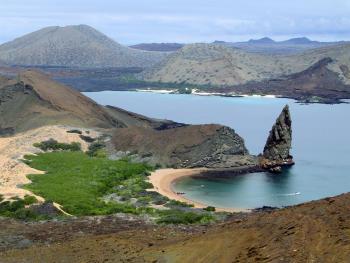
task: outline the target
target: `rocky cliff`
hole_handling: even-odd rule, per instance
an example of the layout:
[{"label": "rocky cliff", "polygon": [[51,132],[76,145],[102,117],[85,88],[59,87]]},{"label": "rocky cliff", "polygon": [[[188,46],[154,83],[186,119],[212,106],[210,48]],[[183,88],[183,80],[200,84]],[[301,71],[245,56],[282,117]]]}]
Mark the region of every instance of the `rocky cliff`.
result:
[{"label": "rocky cliff", "polygon": [[219,168],[231,168],[251,166],[256,166],[256,157],[249,155],[248,151],[245,146],[244,141],[233,129],[220,125],[215,125],[192,125],[161,130],[152,129],[140,127],[135,127],[116,129],[113,138],[113,143],[116,151],[123,152],[130,152],[136,154],[145,161],[168,167],[182,167],[191,168],[196,167]]},{"label": "rocky cliff", "polygon": [[277,172],[281,170],[281,167],[290,165],[294,164],[293,158],[290,154],[291,145],[292,139],[292,122],[288,104],[286,105],[277,119],[271,130],[265,146],[263,152],[261,162],[263,168],[268,169],[274,172],[275,171]]}]

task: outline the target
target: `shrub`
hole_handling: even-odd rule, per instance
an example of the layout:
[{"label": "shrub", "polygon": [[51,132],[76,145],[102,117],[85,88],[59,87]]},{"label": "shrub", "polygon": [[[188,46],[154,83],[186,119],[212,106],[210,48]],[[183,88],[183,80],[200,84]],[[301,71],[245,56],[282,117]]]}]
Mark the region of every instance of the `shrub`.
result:
[{"label": "shrub", "polygon": [[73,130],[68,130],[67,133],[71,133],[82,134],[82,131],[75,129],[71,129]]},{"label": "shrub", "polygon": [[192,212],[185,212],[178,210],[164,210],[159,212],[160,217],[157,221],[157,223],[162,224],[187,224],[200,223],[205,224],[203,223],[208,223],[214,220],[213,216],[209,214],[198,213]]},{"label": "shrub", "polygon": [[102,151],[105,147],[105,144],[102,142],[95,142],[91,144],[90,144],[88,148],[88,151],[86,152],[89,156],[93,157],[97,157],[99,153],[100,155],[101,153],[101,149]]},{"label": "shrub", "polygon": [[46,151],[50,150],[55,151],[60,150],[77,151],[81,151],[81,147],[80,143],[76,142],[73,142],[69,144],[65,143],[60,143],[57,141],[51,138],[51,139],[39,143],[35,143],[34,146],[41,149],[41,150]]},{"label": "shrub", "polygon": [[83,140],[88,143],[91,143],[95,141],[96,139],[89,136],[82,135],[78,136]]},{"label": "shrub", "polygon": [[211,206],[207,206],[209,207],[203,208],[203,210],[211,212],[215,212],[216,211],[215,207]]},{"label": "shrub", "polygon": [[168,207],[193,207],[193,204],[190,204],[176,200],[170,200],[170,202],[169,200],[165,206]]},{"label": "shrub", "polygon": [[33,196],[25,196],[25,198],[23,199],[17,198],[13,198],[12,201],[5,201],[0,203],[0,215],[2,216],[14,218],[24,220],[36,220],[44,219],[48,218],[33,212],[30,208],[26,208],[27,205],[29,205],[33,204],[37,202],[36,198]]},{"label": "shrub", "polygon": [[27,205],[31,205],[37,203],[38,201],[35,196],[33,196],[25,195],[23,200],[26,206]]}]

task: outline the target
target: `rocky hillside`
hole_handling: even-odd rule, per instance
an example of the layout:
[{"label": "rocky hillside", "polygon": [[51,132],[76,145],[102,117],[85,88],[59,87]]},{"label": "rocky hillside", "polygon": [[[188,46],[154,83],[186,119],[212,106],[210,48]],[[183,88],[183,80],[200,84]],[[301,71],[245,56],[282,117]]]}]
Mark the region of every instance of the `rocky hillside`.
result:
[{"label": "rocky hillside", "polygon": [[251,82],[257,82],[297,73],[307,69],[320,60],[327,57],[331,58],[332,62],[326,68],[337,74],[339,79],[346,84],[350,83],[349,73],[350,63],[350,44],[326,47],[308,51],[300,54],[287,56],[265,55],[250,53],[244,51],[236,48],[231,48],[220,45],[208,44],[192,44],[184,47],[180,50],[174,53],[154,68],[147,71],[142,76],[145,81],[153,81],[198,84],[205,84],[215,86],[232,86],[245,84]]},{"label": "rocky hillside", "polygon": [[139,115],[116,108],[101,106],[79,92],[52,80],[45,74],[35,71],[29,70],[19,74],[15,79],[0,79],[0,134],[10,134],[35,128],[46,125],[64,124],[82,127],[98,127],[103,128],[126,127],[136,125],[155,128],[164,127],[175,125],[175,123],[168,121],[156,120]]},{"label": "rocky hillside", "polygon": [[339,68],[344,71],[343,75],[332,70],[334,63],[338,63],[339,61],[335,61],[329,57],[327,57],[318,61],[305,70],[303,71],[278,78],[259,81],[250,82],[246,84],[227,87],[217,87],[211,88],[212,92],[217,92],[231,94],[272,94],[279,95],[284,97],[296,99],[303,102],[339,103],[341,99],[350,99],[350,85],[347,74],[348,67],[343,63]]},{"label": "rocky hillside", "polygon": [[9,64],[16,65],[65,66],[72,67],[149,67],[162,60],[167,54],[159,52],[150,52],[133,49],[120,45],[100,32],[86,25],[79,25],[73,26],[60,27],[56,26],[44,28],[38,31],[31,33],[0,46],[0,59]]},{"label": "rocky hillside", "polygon": [[233,129],[219,125],[191,125],[187,126],[163,130],[153,130],[145,128],[135,127],[124,129],[116,129],[113,136],[113,143],[116,151],[129,151],[137,154],[152,163],[170,167],[198,167],[225,168],[256,165],[256,158],[249,155],[243,140]]},{"label": "rocky hillside", "polygon": [[23,222],[7,219],[0,219],[0,254],[2,263],[33,262],[106,262],[196,262],[200,263],[215,262],[283,262],[287,263],[302,262],[347,262],[350,257],[350,240],[349,236],[350,224],[350,193],[339,196],[311,202],[270,212],[254,212],[250,214],[233,214],[228,222],[215,225],[193,226],[173,226],[151,225],[139,220],[124,218],[116,216],[73,218],[68,220],[44,221],[27,224]]}]

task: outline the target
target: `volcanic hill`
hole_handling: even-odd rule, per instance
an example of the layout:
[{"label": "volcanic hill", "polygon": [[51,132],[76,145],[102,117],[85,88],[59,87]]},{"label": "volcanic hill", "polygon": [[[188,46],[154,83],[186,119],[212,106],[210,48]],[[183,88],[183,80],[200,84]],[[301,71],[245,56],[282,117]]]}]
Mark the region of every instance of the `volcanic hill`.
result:
[{"label": "volcanic hill", "polygon": [[149,52],[129,48],[118,43],[90,26],[84,25],[61,27],[57,26],[47,27],[42,29],[18,38],[12,41],[0,45],[0,59],[11,65],[62,66],[69,67],[86,67],[90,68],[103,67],[149,67],[162,60],[167,54],[160,52]]},{"label": "volcanic hill", "polygon": [[37,71],[29,70],[19,74],[15,79],[8,79],[4,78],[0,79],[0,134],[11,134],[47,125],[65,124],[80,127],[96,127],[105,128],[126,127],[136,125],[155,128],[173,124],[173,122],[168,121],[156,120],[122,110],[117,108],[101,106],[79,92],[52,80],[45,74]]}]

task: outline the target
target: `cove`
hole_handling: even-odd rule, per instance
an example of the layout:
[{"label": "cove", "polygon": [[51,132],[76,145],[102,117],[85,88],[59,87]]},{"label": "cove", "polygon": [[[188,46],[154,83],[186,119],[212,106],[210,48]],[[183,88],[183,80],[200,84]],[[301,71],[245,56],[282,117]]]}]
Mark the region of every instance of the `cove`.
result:
[{"label": "cove", "polygon": [[177,192],[185,192],[187,198],[213,206],[239,208],[254,208],[264,206],[286,206],[344,193],[350,191],[350,123],[348,119],[350,115],[350,104],[344,104],[330,105],[320,104],[300,105],[292,100],[276,98],[253,97],[235,98],[210,96],[181,95],[134,92],[105,91],[101,92],[83,93],[101,104],[116,106],[151,117],[171,119],[175,121],[193,124],[216,123],[230,126],[245,139],[246,146],[252,154],[259,154],[262,150],[272,125],[285,104],[289,104],[293,122],[293,145],[292,152],[296,165],[282,174],[276,176],[266,173],[250,174],[222,179],[186,178],[176,182],[173,187]]}]

